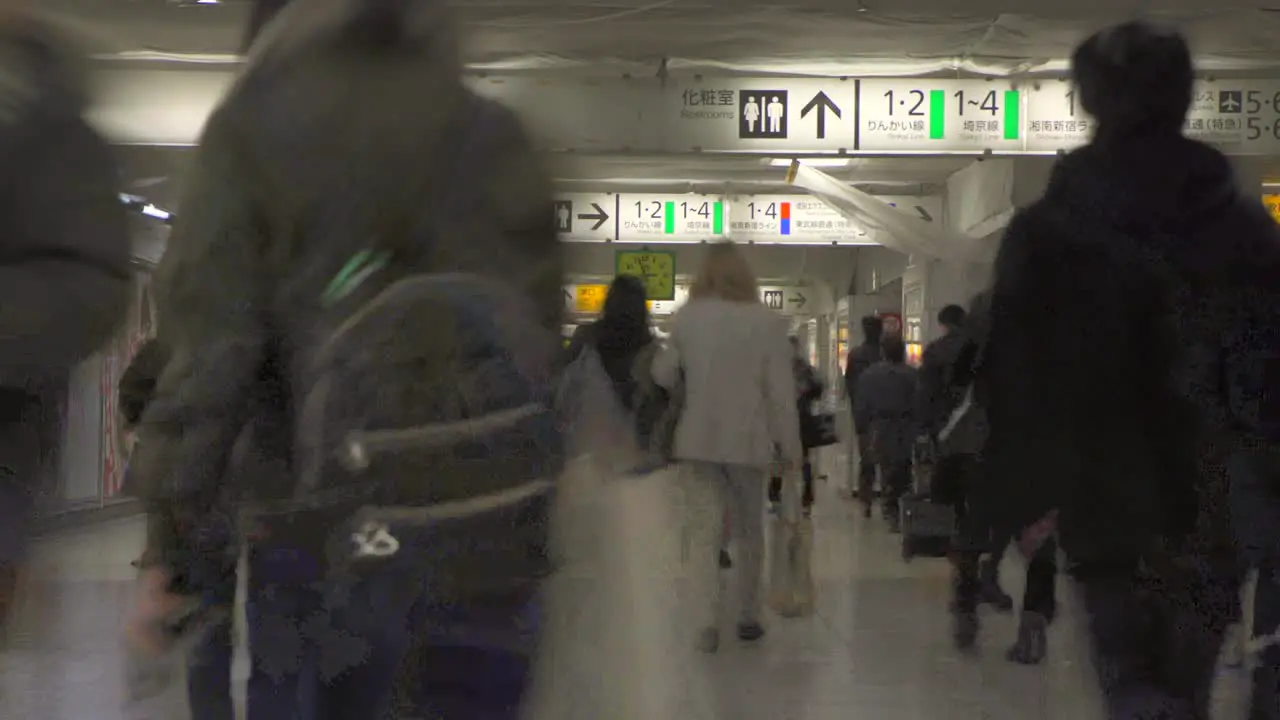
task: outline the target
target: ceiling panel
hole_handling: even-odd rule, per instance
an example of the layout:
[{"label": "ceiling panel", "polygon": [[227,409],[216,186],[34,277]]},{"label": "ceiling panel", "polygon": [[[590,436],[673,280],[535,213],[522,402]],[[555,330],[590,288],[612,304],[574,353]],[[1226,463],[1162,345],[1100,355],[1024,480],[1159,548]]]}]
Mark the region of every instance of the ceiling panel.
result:
[{"label": "ceiling panel", "polygon": [[[671,67],[856,75],[914,73],[956,68],[1001,73],[1023,70],[1062,59],[1082,36],[1103,23],[1147,13],[1185,27],[1207,63],[1216,68],[1280,65],[1280,14],[1256,0],[1224,0],[1213,5],[1191,0],[1078,0],[1069,4],[1044,0],[973,0],[959,4],[950,0],[454,0],[470,62],[530,68],[600,67],[602,63],[654,68],[666,57]],[[240,0],[225,0],[217,6],[159,0],[44,0],[41,6],[73,16],[90,28],[108,53],[147,51],[166,53],[230,54],[238,51],[248,5]]]}]

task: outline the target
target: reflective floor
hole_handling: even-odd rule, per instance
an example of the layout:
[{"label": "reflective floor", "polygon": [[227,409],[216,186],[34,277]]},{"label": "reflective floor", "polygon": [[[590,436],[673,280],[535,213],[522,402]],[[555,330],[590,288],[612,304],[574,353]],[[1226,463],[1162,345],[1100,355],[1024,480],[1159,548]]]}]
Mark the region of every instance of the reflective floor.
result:
[{"label": "reflective floor", "polygon": [[[1089,720],[1100,717],[1083,646],[1075,634],[1076,618],[1069,587],[1059,587],[1065,611],[1051,632],[1050,656],[1042,667],[1027,668],[1006,663],[1003,653],[1016,631],[1014,617],[985,614],[981,655],[964,659],[950,647],[947,612],[948,569],[943,560],[925,558],[904,564],[895,538],[886,534],[881,520],[864,521],[845,495],[842,471],[839,479],[819,483],[814,566],[818,596],[817,615],[797,620],[770,619],[766,640],[750,648],[727,642],[719,654],[704,658],[719,687],[723,717],[738,720],[918,720]],[[143,706],[126,707],[121,682],[120,624],[130,598],[133,570],[129,564],[141,545],[142,523],[133,519],[38,542],[29,587],[14,633],[0,652],[0,720],[101,720],[128,719],[181,720],[187,716],[178,692]],[[1240,719],[1244,672],[1224,669],[1220,675],[1217,719]],[[1021,564],[1010,559],[1004,569],[1007,591],[1019,597]],[[831,458],[831,470],[843,466],[841,458]]]}]

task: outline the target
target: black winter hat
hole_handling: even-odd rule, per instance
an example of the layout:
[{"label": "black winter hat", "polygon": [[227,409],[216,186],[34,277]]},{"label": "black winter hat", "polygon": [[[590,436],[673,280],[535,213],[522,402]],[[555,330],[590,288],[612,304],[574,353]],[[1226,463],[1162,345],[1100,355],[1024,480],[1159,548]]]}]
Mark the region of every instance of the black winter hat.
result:
[{"label": "black winter hat", "polygon": [[1086,40],[1074,51],[1071,62],[1073,79],[1078,87],[1082,107],[1096,119],[1101,129],[1109,131],[1181,130],[1192,101],[1194,71],[1190,47],[1180,32],[1142,22],[1132,21],[1102,30]]}]

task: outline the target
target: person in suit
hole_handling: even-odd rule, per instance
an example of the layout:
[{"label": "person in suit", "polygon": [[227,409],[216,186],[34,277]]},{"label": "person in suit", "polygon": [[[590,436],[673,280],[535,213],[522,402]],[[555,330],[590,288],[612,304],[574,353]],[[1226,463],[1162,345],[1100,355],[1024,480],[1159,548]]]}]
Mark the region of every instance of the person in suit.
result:
[{"label": "person in suit", "polygon": [[[861,318],[863,342],[848,352],[844,374],[845,390],[850,402],[851,409],[856,406],[859,380],[865,371],[883,359],[882,340],[884,333],[884,324],[880,317],[872,315]],[[855,418],[855,428],[859,456],[857,496],[862,503],[865,517],[870,517],[874,506],[874,492],[876,480],[876,470],[870,446],[870,429],[857,425]]]}]

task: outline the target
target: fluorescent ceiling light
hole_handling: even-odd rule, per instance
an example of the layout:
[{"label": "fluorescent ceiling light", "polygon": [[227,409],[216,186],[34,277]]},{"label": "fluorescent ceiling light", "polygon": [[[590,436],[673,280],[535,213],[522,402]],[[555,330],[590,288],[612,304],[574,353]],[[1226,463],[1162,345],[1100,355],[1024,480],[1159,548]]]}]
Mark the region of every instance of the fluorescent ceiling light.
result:
[{"label": "fluorescent ceiling light", "polygon": [[[808,159],[798,159],[801,164],[818,168],[831,168],[848,167],[851,161],[846,158],[810,158]],[[792,159],[784,158],[772,158],[769,163],[771,167],[790,167],[793,161]]]}]

